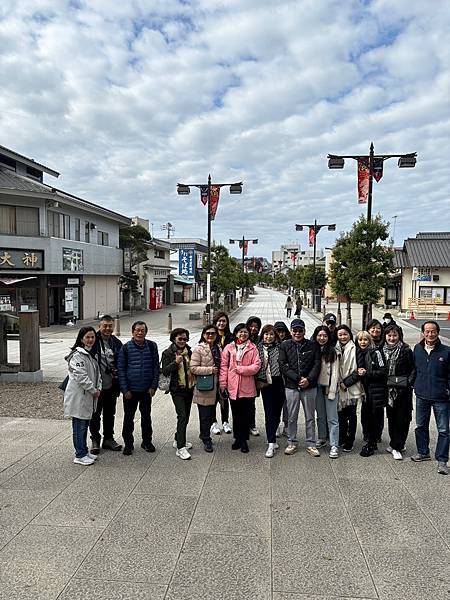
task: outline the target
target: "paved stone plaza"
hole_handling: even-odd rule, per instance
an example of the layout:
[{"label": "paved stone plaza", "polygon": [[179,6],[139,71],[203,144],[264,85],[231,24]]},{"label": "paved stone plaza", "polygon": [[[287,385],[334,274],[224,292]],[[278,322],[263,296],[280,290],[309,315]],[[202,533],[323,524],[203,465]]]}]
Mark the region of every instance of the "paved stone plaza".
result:
[{"label": "paved stone plaza", "polygon": [[[198,439],[198,416],[194,405],[188,432],[194,446],[190,462],[177,459],[172,444],[176,416],[170,396],[157,392],[153,413],[155,454],[148,454],[139,448],[139,430],[133,457],[103,451],[96,464],[88,468],[74,465],[70,421],[0,418],[0,599],[5,600],[110,600],[349,600],[380,599],[385,600],[450,599],[450,477],[438,476],[435,461],[416,465],[409,460],[395,461],[383,450],[387,446],[386,429],[377,456],[360,458],[361,435],[353,452],[331,461],[325,451],[319,459],[308,456],[302,444],[298,453],[287,457],[282,452],[286,440],[282,437],[280,453],[271,459],[264,458],[265,437],[251,438],[249,455],[231,451],[231,435],[214,436],[214,454],[205,454]],[[233,318],[233,324],[257,313],[265,323],[283,319],[285,295],[261,289]],[[65,372],[64,360],[55,351],[50,371],[56,377]],[[163,322],[153,337],[163,350],[168,341]],[[405,458],[415,452],[414,435],[410,433]],[[257,402],[258,425],[263,433],[263,410],[259,398]],[[314,316],[304,314],[309,334],[317,322]],[[46,347],[43,343],[43,368],[46,373]],[[116,429],[122,428],[120,411]]]}]

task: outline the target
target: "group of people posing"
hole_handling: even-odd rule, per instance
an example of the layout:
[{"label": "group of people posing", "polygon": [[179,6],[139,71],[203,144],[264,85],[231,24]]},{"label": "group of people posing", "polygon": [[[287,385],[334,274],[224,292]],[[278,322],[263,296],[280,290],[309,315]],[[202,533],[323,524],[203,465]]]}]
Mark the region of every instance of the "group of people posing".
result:
[{"label": "group of people posing", "polygon": [[[85,465],[93,464],[102,448],[130,455],[134,452],[134,418],[138,406],[141,414],[142,449],[153,453],[151,404],[158,387],[171,396],[178,419],[173,444],[177,457],[184,460],[191,458],[192,444],[185,438],[193,403],[197,404],[199,419],[199,437],[206,452],[213,452],[213,436],[220,433],[233,434],[232,449],[248,453],[250,435],[260,435],[256,425],[256,397],[262,395],[267,442],[266,457],[271,458],[279,448],[276,437],[287,436],[285,455],[294,455],[298,449],[298,417],[301,404],[304,412],[306,451],[313,457],[320,457],[320,449],[329,444],[329,457],[336,460],[341,452],[352,452],[357,431],[357,405],[361,404],[361,422],[364,444],[359,455],[370,458],[377,450],[382,435],[386,410],[390,443],[386,449],[395,460],[402,460],[412,415],[414,388],[416,397],[416,435],[417,453],[410,458],[417,462],[431,460],[429,445],[429,420],[433,409],[438,431],[435,455],[439,474],[448,474],[450,387],[450,349],[439,340],[439,324],[428,320],[422,327],[422,340],[412,350],[403,340],[402,330],[391,318],[382,323],[374,319],[354,337],[349,327],[337,324],[335,315],[329,313],[308,339],[303,319],[294,318],[289,329],[283,321],[263,326],[259,317],[254,316],[230,329],[228,314],[221,312],[202,331],[197,344],[191,348],[188,329],[176,328],[170,333],[170,346],[163,351],[160,365],[157,345],[146,338],[148,325],[139,320],[132,325],[132,339],[124,345],[113,334],[113,318],[103,316],[97,332],[91,327],[82,327],[68,358],[69,377],[64,400],[66,416],[72,417],[75,463]],[[120,392],[123,396],[124,415],[122,434],[124,448],[113,438],[116,402]],[[91,450],[87,446],[87,431],[91,433]],[[222,428],[216,416],[220,408]],[[103,442],[100,432],[103,415]]]}]

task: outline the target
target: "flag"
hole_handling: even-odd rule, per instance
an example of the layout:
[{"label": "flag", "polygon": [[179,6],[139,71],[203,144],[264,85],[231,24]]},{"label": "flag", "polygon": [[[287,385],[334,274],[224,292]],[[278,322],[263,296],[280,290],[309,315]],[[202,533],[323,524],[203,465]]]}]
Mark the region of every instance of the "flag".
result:
[{"label": "flag", "polygon": [[220,187],[221,186],[216,185],[212,185],[211,188],[211,220],[214,220],[217,210],[219,201]]},{"label": "flag", "polygon": [[200,186],[201,200],[201,202],[205,205],[207,204],[208,200],[208,187],[207,185],[205,186]]},{"label": "flag", "polygon": [[248,240],[244,240],[243,242],[242,239],[239,243],[239,247],[244,249],[244,256],[246,256],[248,252]]},{"label": "flag", "polygon": [[357,163],[358,173],[358,203],[360,204],[367,203],[368,199],[369,181],[369,161],[368,157],[358,159]]},{"label": "flag", "polygon": [[315,240],[315,234],[316,236],[315,228],[314,226],[310,226],[309,229],[309,246],[314,246]]},{"label": "flag", "polygon": [[383,158],[374,158],[373,161],[373,166],[372,170],[373,178],[378,182],[380,181],[383,175],[383,166],[384,162]]}]

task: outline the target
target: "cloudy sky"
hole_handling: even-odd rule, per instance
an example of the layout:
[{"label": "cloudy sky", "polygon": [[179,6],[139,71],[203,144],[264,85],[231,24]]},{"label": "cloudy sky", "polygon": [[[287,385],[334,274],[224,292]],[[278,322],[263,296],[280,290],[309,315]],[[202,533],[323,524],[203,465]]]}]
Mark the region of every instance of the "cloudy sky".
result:
[{"label": "cloudy sky", "polygon": [[[449,116],[450,5],[447,0],[142,0],[1,0],[0,5],[0,143],[61,172],[58,182],[48,175],[46,182],[127,215],[149,218],[155,235],[162,235],[161,224],[170,221],[176,226],[176,236],[206,237],[206,212],[196,191],[185,197],[176,195],[176,182],[204,183],[210,172],[214,183],[244,180],[243,195],[231,196],[224,188],[213,230],[215,240],[227,242],[229,237],[259,237],[258,253],[266,256],[281,243],[296,241],[307,246],[307,232],[295,233],[295,223],[337,223],[337,232],[348,229],[365,208],[357,205],[355,161],[348,160],[344,170],[328,171],[326,154],[366,154],[372,140],[377,154],[419,153],[416,169],[398,169],[395,158],[385,163],[384,179],[374,185],[374,210],[396,225],[395,244],[421,230],[449,229],[449,159],[450,155]],[[319,246],[332,245],[335,234],[322,231]]]}]

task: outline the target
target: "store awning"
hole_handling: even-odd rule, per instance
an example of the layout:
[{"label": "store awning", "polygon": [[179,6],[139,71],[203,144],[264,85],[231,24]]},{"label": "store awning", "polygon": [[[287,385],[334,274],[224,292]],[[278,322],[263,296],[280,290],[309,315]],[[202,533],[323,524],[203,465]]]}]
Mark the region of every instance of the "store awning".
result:
[{"label": "store awning", "polygon": [[37,277],[35,276],[32,276],[28,277],[23,277],[19,278],[9,277],[0,277],[0,282],[5,284],[8,285],[12,285],[19,282],[32,279],[37,279]]},{"label": "store awning", "polygon": [[175,275],[173,278],[174,280],[174,282],[179,283],[185,285],[193,285],[195,282],[193,278],[180,276]]}]

